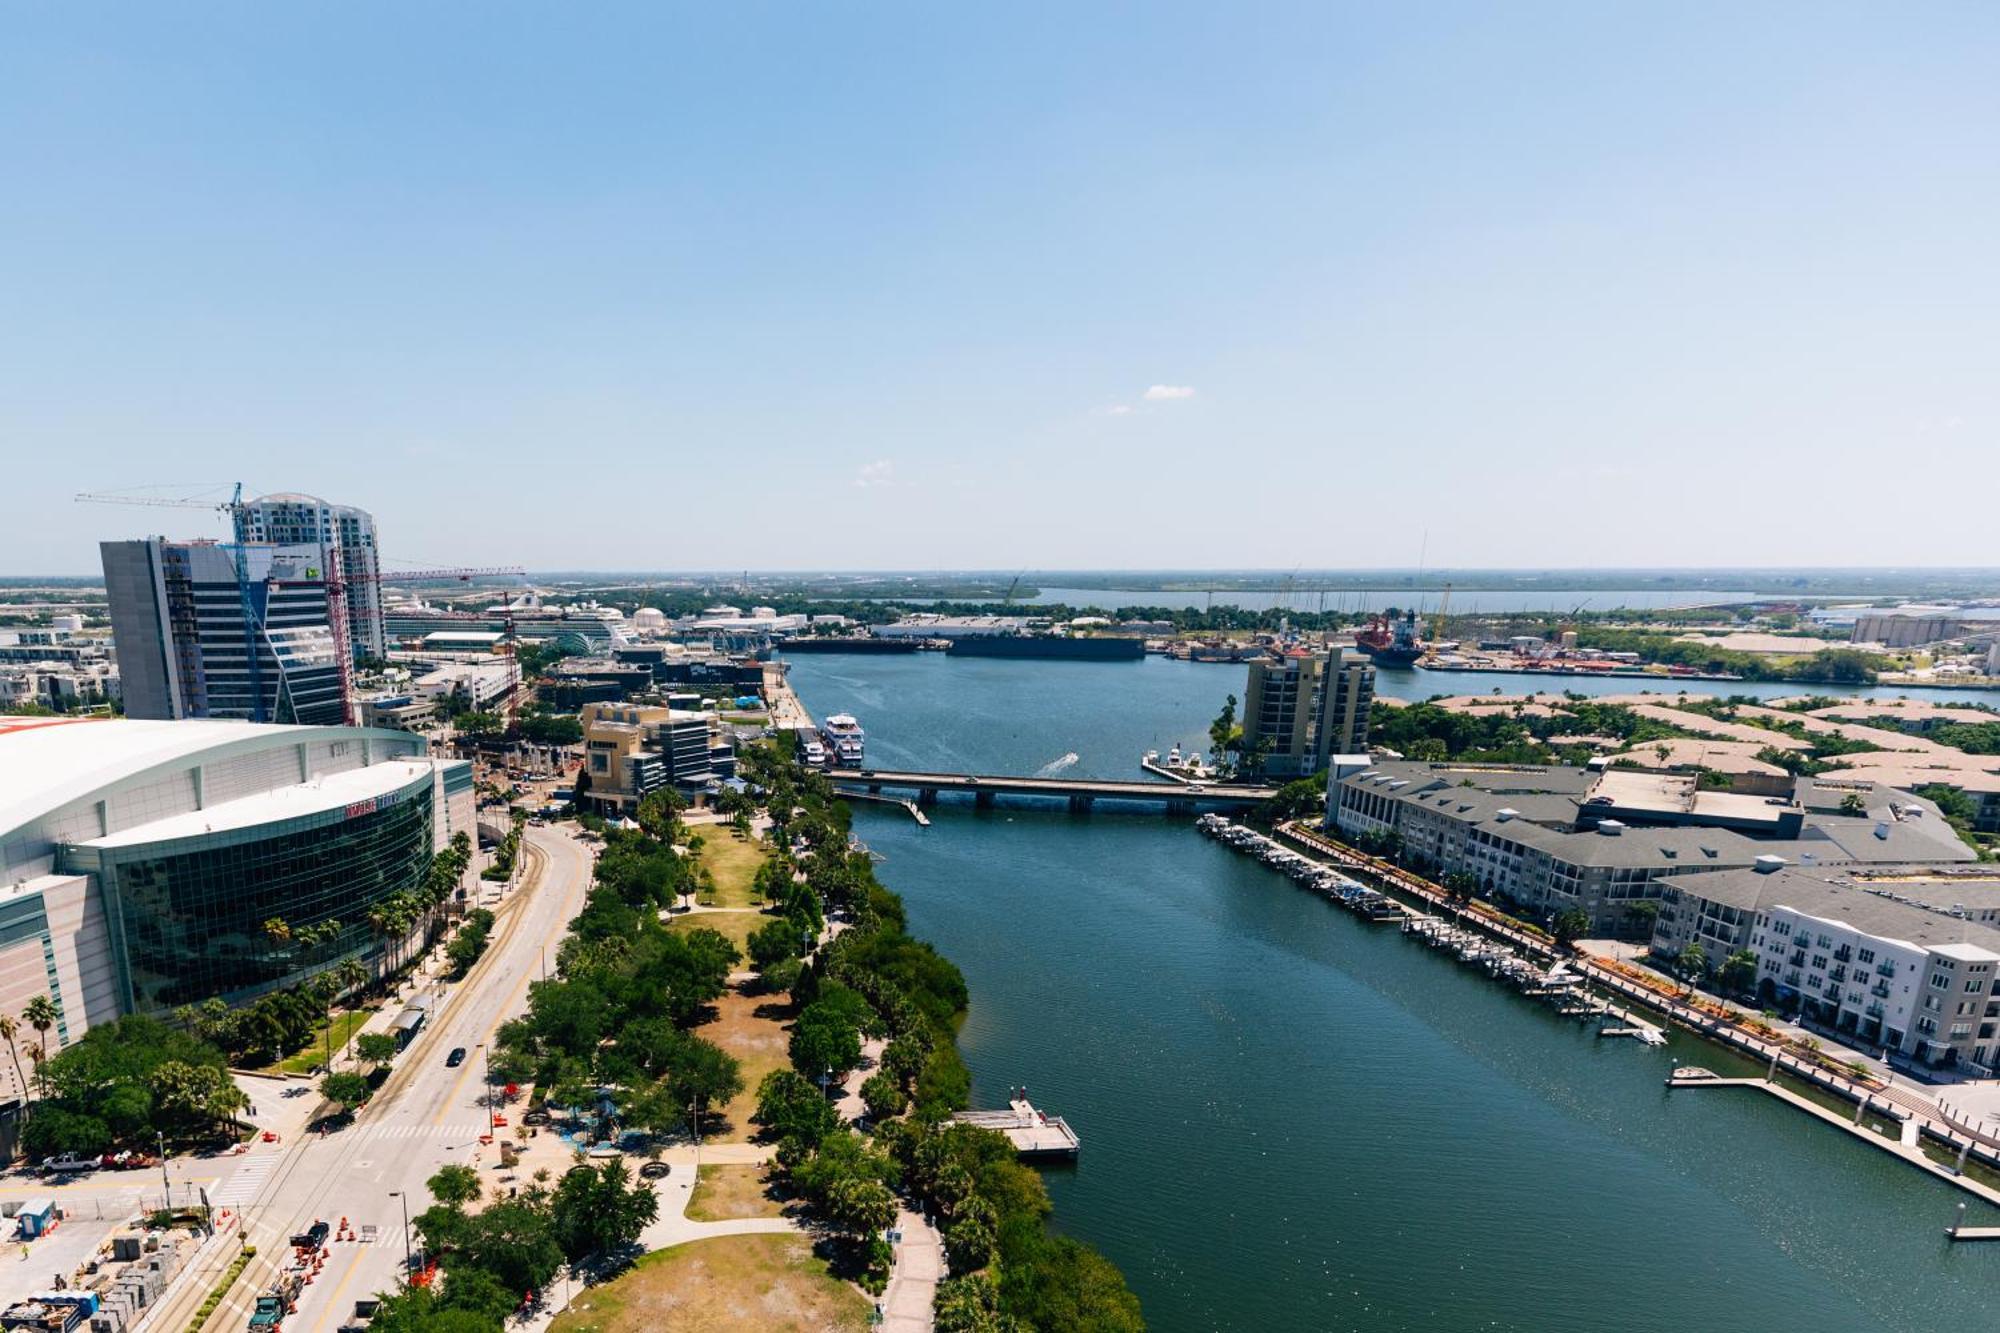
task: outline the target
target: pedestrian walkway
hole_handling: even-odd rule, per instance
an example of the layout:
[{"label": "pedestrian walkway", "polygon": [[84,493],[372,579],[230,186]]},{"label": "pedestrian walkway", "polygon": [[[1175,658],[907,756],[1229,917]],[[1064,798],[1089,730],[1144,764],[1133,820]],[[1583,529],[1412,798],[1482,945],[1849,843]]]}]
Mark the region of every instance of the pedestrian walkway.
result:
[{"label": "pedestrian walkway", "polygon": [[888,1285],[879,1306],[885,1333],[930,1333],[934,1326],[933,1306],[936,1289],[946,1270],[942,1236],[927,1218],[907,1208],[902,1208],[895,1226],[894,1260]]}]

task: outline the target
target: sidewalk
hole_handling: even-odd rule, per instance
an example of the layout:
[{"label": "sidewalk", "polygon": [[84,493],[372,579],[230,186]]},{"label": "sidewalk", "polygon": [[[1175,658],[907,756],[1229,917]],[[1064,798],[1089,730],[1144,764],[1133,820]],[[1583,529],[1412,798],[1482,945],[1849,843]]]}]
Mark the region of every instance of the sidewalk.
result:
[{"label": "sidewalk", "polygon": [[933,1305],[936,1289],[946,1270],[942,1236],[927,1218],[905,1207],[899,1213],[895,1228],[900,1238],[894,1247],[895,1257],[888,1285],[879,1306],[883,1314],[882,1327],[890,1333],[930,1333],[934,1326]]}]

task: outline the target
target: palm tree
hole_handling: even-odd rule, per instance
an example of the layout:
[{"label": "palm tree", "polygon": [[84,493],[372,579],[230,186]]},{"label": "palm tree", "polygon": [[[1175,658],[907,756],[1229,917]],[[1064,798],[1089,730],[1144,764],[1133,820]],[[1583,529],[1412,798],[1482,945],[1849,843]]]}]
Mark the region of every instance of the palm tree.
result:
[{"label": "palm tree", "polygon": [[1694,990],[1694,978],[1703,974],[1707,965],[1707,957],[1705,947],[1698,941],[1693,941],[1683,948],[1678,959],[1679,965],[1690,996]]},{"label": "palm tree", "polygon": [[291,927],[283,918],[274,916],[263,923],[262,930],[275,949],[282,951],[292,941],[293,933]]},{"label": "palm tree", "polygon": [[28,1086],[27,1081],[21,1069],[16,1040],[18,1029],[18,1024],[12,1015],[0,1014],[0,1038],[6,1041],[12,1060],[17,1082],[25,1098]]},{"label": "palm tree", "polygon": [[38,994],[29,1000],[24,1008],[23,1015],[26,1020],[37,1032],[46,1047],[46,1033],[61,1021],[61,1013],[58,1007],[47,994]]}]

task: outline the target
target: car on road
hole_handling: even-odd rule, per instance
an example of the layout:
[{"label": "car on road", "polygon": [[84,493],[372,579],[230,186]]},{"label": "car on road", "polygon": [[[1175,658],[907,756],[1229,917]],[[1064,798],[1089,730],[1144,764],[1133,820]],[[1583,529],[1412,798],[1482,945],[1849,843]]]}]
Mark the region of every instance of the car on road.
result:
[{"label": "car on road", "polygon": [[1208,791],[1207,784],[1199,782],[1189,782],[1186,788],[1189,792],[1198,793]]},{"label": "car on road", "polygon": [[322,1245],[330,1231],[329,1225],[323,1220],[316,1220],[307,1231],[291,1236],[291,1244],[296,1248],[317,1249]]},{"label": "car on road", "polygon": [[96,1169],[102,1164],[98,1156],[85,1156],[73,1154],[62,1154],[46,1157],[41,1164],[41,1169],[46,1172],[63,1173],[75,1173]]},{"label": "car on road", "polygon": [[663,1178],[669,1175],[671,1170],[671,1164],[664,1162],[646,1162],[639,1170],[640,1177],[647,1180]]},{"label": "car on road", "polygon": [[454,1068],[462,1064],[468,1054],[464,1047],[455,1047],[449,1053],[446,1061],[447,1067]]},{"label": "car on road", "polygon": [[974,775],[965,777],[964,781],[966,785],[979,785],[981,780],[978,776]]},{"label": "car on road", "polygon": [[537,1126],[546,1125],[551,1122],[551,1116],[545,1109],[532,1109],[522,1114],[521,1123],[526,1126]]}]

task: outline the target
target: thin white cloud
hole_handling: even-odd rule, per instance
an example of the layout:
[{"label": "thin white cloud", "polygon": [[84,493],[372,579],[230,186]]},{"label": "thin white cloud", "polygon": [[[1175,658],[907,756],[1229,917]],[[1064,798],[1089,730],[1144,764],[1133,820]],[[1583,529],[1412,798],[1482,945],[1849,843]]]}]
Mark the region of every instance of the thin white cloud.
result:
[{"label": "thin white cloud", "polygon": [[882,459],[865,464],[861,467],[852,484],[862,488],[886,486],[894,484],[894,466],[892,460]]},{"label": "thin white cloud", "polygon": [[1149,387],[1144,393],[1143,398],[1150,401],[1184,400],[1192,398],[1197,394],[1193,386],[1156,384]]},{"label": "thin white cloud", "polygon": [[1119,403],[1099,409],[1099,414],[1107,416],[1122,416],[1131,414],[1134,410],[1131,405]]}]

